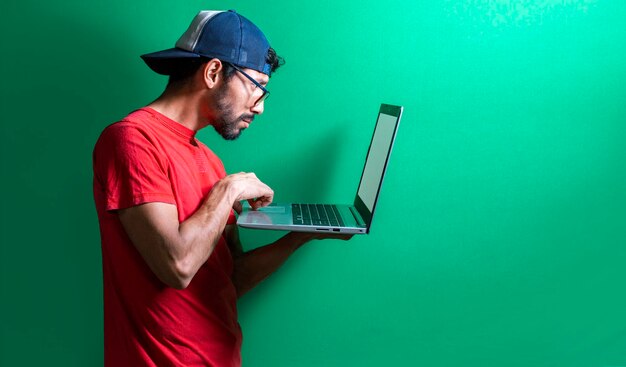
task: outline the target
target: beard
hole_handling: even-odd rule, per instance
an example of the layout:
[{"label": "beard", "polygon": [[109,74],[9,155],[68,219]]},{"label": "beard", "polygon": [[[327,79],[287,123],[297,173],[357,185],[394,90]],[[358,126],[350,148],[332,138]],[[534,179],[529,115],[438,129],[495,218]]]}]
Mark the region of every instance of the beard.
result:
[{"label": "beard", "polygon": [[246,120],[250,122],[254,119],[254,114],[242,114],[238,116],[234,115],[232,104],[227,99],[225,95],[225,88],[220,91],[216,97],[216,108],[217,116],[213,124],[214,129],[226,140],[236,140],[244,129],[238,127],[240,122]]}]

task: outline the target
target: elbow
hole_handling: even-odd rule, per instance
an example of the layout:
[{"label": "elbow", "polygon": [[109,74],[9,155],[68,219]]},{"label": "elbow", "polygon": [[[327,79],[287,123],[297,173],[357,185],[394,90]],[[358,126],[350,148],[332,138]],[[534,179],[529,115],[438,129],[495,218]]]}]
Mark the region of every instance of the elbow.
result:
[{"label": "elbow", "polygon": [[160,280],[164,283],[169,287],[179,290],[183,290],[187,288],[194,276],[196,272],[187,264],[183,260],[178,262],[174,262],[168,266],[168,269],[159,276]]},{"label": "elbow", "polygon": [[191,279],[185,278],[175,278],[170,280],[166,283],[168,286],[177,290],[182,290],[186,289],[191,281]]},{"label": "elbow", "polygon": [[237,298],[241,298],[245,294],[254,287],[254,280],[252,280],[252,275],[246,272],[245,266],[242,262],[235,260],[235,265],[233,273],[231,278],[237,294]]},{"label": "elbow", "polygon": [[186,289],[195,275],[197,269],[194,269],[187,261],[181,261],[176,263],[173,270],[174,274],[174,281],[171,286],[176,289],[181,290]]}]

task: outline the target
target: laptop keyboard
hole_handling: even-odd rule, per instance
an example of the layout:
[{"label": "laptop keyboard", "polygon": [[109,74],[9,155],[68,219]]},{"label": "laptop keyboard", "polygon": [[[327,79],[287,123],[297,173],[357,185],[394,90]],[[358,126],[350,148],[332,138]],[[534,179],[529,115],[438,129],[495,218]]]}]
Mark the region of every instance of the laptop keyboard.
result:
[{"label": "laptop keyboard", "polygon": [[344,225],[337,208],[335,205],[321,204],[292,204],[293,223],[297,225],[310,225],[333,226],[343,227]]}]

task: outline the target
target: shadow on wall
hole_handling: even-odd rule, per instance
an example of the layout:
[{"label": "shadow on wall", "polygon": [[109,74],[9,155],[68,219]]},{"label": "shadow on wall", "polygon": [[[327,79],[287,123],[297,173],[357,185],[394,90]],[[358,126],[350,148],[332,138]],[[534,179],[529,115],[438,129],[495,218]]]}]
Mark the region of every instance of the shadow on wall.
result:
[{"label": "shadow on wall", "polygon": [[275,199],[284,202],[296,202],[300,201],[311,202],[329,202],[329,194],[333,188],[340,185],[337,162],[336,158],[342,153],[340,136],[330,129],[325,135],[321,134],[311,138],[303,137],[298,145],[283,145],[279,148],[266,153],[271,153],[267,159],[272,162],[281,162],[272,166],[270,171],[265,171],[264,176],[271,177],[272,187],[278,195]]},{"label": "shadow on wall", "polygon": [[23,56],[4,61],[10,74],[2,91],[3,109],[3,154],[4,186],[7,193],[3,205],[4,229],[3,241],[9,245],[3,250],[2,262],[3,274],[20,274],[5,283],[12,300],[3,301],[4,313],[13,316],[3,324],[3,363],[10,365],[22,364],[25,356],[36,365],[53,365],[57,359],[65,366],[102,365],[102,296],[101,261],[97,220],[92,195],[91,151],[101,129],[127,112],[122,98],[139,95],[139,80],[133,77],[124,61],[139,48],[125,43],[123,35],[71,18],[54,17],[49,14],[39,14],[31,9],[28,16],[37,20],[37,29],[20,27],[22,34],[5,45],[16,55]]},{"label": "shadow on wall", "polygon": [[[331,202],[329,194],[334,186],[343,185],[338,181],[341,177],[335,158],[344,153],[341,148],[342,142],[340,136],[330,129],[325,135],[319,135],[311,139],[303,138],[300,145],[296,147],[283,145],[279,148],[264,152],[269,162],[280,162],[280,164],[266,165],[269,169],[262,172],[264,176],[271,177],[272,187],[278,195],[275,200],[282,202]],[[277,291],[277,285],[294,276],[288,270],[277,272],[248,294],[239,303],[239,309],[240,315],[254,319],[258,311],[257,306],[263,303],[263,299],[270,297]],[[242,242],[247,250],[271,243],[282,236],[287,232],[241,229]],[[284,267],[288,268],[293,267],[297,268],[301,258],[297,257],[290,260]]]},{"label": "shadow on wall", "polygon": [[308,142],[309,146],[304,146],[301,154],[292,156],[289,165],[298,168],[290,176],[291,182],[301,184],[293,192],[294,198],[300,198],[309,199],[306,201],[317,202],[327,200],[327,194],[334,183],[336,185],[336,162],[335,157],[339,155],[341,142],[338,136],[334,132],[328,131],[326,138],[315,141]]},{"label": "shadow on wall", "polygon": [[[334,186],[339,186],[336,161],[334,158],[341,154],[341,142],[339,137],[330,130],[325,137],[317,137],[309,140],[304,138],[297,147],[284,143],[271,150],[251,151],[253,155],[262,154],[264,162],[256,162],[264,168],[255,171],[275,192],[274,202],[330,202],[329,191]],[[276,240],[286,233],[282,231],[273,231],[241,229],[241,239],[246,250],[265,245]],[[247,157],[242,155],[238,161],[245,162]]]}]

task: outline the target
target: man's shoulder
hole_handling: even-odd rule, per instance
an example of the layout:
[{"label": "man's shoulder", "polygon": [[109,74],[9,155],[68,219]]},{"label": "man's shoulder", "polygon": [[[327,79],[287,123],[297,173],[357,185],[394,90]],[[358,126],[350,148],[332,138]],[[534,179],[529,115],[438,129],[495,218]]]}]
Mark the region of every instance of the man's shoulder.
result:
[{"label": "man's shoulder", "polygon": [[152,140],[152,136],[156,133],[153,130],[154,122],[153,124],[154,117],[147,111],[140,109],[132,112],[120,120],[110,124],[103,129],[95,145],[95,150],[104,148],[105,150],[118,147],[132,141],[139,141]]},{"label": "man's shoulder", "polygon": [[139,109],[130,113],[122,119],[112,123],[104,128],[101,134],[101,138],[107,136],[115,137],[121,135],[137,133],[144,133],[147,131],[152,130],[153,122],[156,118],[154,116],[144,109]]},{"label": "man's shoulder", "polygon": [[141,108],[130,113],[120,120],[113,123],[106,127],[105,130],[128,129],[126,128],[137,129],[145,128],[150,126],[152,122],[156,120],[156,117],[152,114],[145,108]]}]

